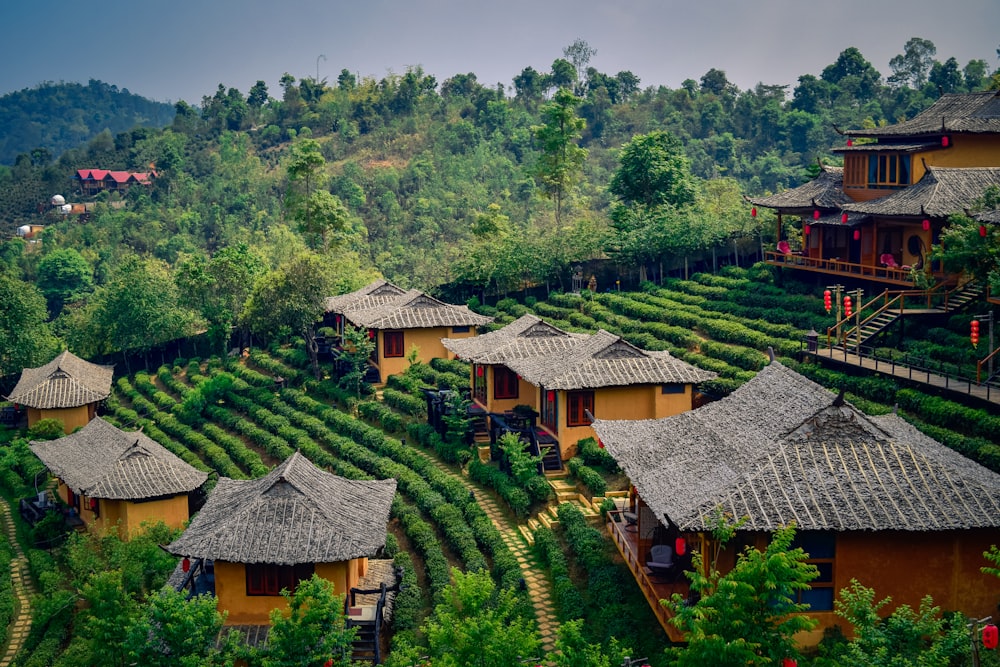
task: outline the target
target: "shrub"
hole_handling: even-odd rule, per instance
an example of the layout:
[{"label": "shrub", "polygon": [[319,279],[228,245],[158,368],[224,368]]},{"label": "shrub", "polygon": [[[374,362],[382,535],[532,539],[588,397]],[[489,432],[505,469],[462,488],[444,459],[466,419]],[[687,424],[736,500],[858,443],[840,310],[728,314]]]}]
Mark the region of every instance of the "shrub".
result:
[{"label": "shrub", "polygon": [[570,473],[589,490],[591,497],[596,496],[603,496],[606,492],[606,483],[602,476],[595,470],[585,465],[583,461],[579,458],[573,458],[567,461],[567,467]]}]

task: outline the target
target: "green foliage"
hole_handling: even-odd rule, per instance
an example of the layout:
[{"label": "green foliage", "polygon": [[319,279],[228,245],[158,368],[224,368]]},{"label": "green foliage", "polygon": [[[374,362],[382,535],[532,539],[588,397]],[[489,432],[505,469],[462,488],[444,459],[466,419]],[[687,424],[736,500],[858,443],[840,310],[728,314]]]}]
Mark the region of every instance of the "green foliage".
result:
[{"label": "green foliage", "polygon": [[574,477],[588,489],[591,497],[596,496],[602,496],[605,494],[607,487],[605,480],[597,471],[587,466],[582,459],[576,457],[567,461],[567,467],[570,473]]},{"label": "green foliage", "polygon": [[294,593],[282,592],[288,603],[288,611],[272,610],[270,619],[271,623],[267,648],[262,663],[263,667],[321,667],[330,660],[338,667],[351,667],[350,648],[357,631],[355,627],[347,629],[344,611],[344,595],[335,595],[333,583],[314,574],[311,578],[300,582]]},{"label": "green foliage", "polygon": [[556,652],[552,655],[553,663],[556,667],[618,667],[628,657],[632,654],[631,650],[623,647],[614,639],[610,641],[606,651],[602,645],[588,642],[583,631],[584,620],[573,620],[560,625],[556,642]]},{"label": "green foliage", "polygon": [[47,322],[46,300],[36,286],[11,277],[0,270],[0,377],[21,372],[22,368],[36,367],[50,360],[57,351],[57,343]]},{"label": "green foliage", "polygon": [[[198,667],[230,664],[224,650],[216,649],[216,641],[225,617],[217,611],[217,600],[214,596],[202,595],[188,599],[185,593],[164,587],[145,602],[128,628],[125,643],[125,651],[129,661],[150,667]],[[231,644],[227,649],[232,650]]]},{"label": "green foliage", "polygon": [[28,429],[27,434],[29,440],[52,440],[65,436],[65,427],[62,420],[54,418],[45,418],[38,421]]}]

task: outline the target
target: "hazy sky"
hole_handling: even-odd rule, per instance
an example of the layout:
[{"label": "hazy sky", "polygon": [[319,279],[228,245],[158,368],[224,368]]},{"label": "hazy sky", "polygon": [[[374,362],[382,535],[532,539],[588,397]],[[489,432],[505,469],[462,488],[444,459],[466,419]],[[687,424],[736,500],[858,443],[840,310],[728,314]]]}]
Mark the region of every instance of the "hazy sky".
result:
[{"label": "hazy sky", "polygon": [[286,71],[298,78],[317,75],[334,82],[341,69],[376,78],[419,64],[440,82],[457,73],[473,72],[484,85],[506,84],[527,65],[546,72],[565,47],[579,37],[598,50],[590,65],[610,75],[628,69],[641,78],[641,87],[660,84],[676,89],[685,78],[699,79],[710,68],[722,69],[743,90],[758,83],[794,85],[801,74],[818,74],[846,48],[854,45],[885,76],[891,73],[887,63],[914,35],[934,42],[939,61],[954,56],[962,67],[971,59],[985,59],[991,71],[1000,67],[996,51],[1000,43],[1000,0],[685,0],[489,0],[269,0],[172,0],[165,2],[84,3],[55,0],[0,0],[0,95],[48,81],[81,82],[98,79],[158,101],[198,103],[221,83],[246,93],[258,78],[266,82],[272,96],[280,96],[279,77]]}]

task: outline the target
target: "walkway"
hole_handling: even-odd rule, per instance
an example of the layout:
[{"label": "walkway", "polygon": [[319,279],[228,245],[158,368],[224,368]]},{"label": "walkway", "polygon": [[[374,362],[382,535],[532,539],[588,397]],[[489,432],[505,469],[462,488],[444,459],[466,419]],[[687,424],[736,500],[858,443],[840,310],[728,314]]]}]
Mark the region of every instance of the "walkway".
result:
[{"label": "walkway", "polygon": [[6,500],[0,498],[0,519],[14,555],[10,565],[16,604],[16,614],[7,633],[7,646],[0,663],[0,667],[8,667],[23,645],[31,628],[31,617],[30,596],[36,594],[36,589],[28,571],[27,560],[17,539],[15,525],[10,514],[10,507]]},{"label": "walkway", "polygon": [[558,625],[552,601],[552,590],[544,568],[536,559],[519,528],[510,521],[498,504],[489,493],[466,478],[455,473],[454,469],[448,466],[434,457],[429,457],[437,468],[459,479],[470,491],[475,492],[476,500],[499,531],[505,544],[511,551],[519,564],[535,614],[543,651],[547,653],[554,651]]},{"label": "walkway", "polygon": [[821,348],[814,352],[809,352],[818,358],[838,364],[858,367],[881,374],[927,385],[958,396],[970,396],[993,405],[1000,405],[1000,389],[986,385],[981,385],[964,380],[938,375],[930,372],[846,352],[841,348]]}]

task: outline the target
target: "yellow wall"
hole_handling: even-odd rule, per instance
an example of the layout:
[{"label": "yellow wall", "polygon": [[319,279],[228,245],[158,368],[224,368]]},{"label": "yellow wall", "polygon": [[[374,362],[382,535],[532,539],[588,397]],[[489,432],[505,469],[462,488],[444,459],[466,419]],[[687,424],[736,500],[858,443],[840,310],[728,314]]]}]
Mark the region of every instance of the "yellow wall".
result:
[{"label": "yellow wall", "polygon": [[378,365],[383,383],[388,376],[404,373],[409,365],[406,356],[415,344],[419,350],[418,360],[426,364],[435,358],[453,359],[455,355],[447,350],[441,342],[441,338],[466,338],[476,335],[475,327],[470,327],[470,331],[466,333],[454,333],[451,327],[435,327],[431,328],[403,329],[403,345],[404,357],[384,358],[384,337],[382,331],[378,331],[377,339],[378,351]]},{"label": "yellow wall", "polygon": [[[247,596],[246,591],[246,578],[244,564],[215,560],[215,583],[219,612],[227,612],[226,625],[257,624],[269,624],[269,614],[272,609],[288,610],[287,603],[282,596]],[[318,576],[333,582],[336,594],[346,594],[350,588],[358,585],[360,574],[367,568],[367,559],[354,559],[344,562],[315,564],[315,572]]]},{"label": "yellow wall", "polygon": [[[144,522],[154,523],[161,520],[170,528],[183,528],[189,517],[187,494],[179,494],[172,497],[145,502],[135,502],[123,500],[98,499],[98,513],[90,511],[90,497],[80,496],[79,513],[81,519],[90,531],[100,535],[115,530],[124,540],[140,531]],[[60,479],[55,493],[64,503],[68,503],[69,489]]]},{"label": "yellow wall", "polygon": [[521,377],[518,381],[518,398],[506,399],[497,399],[494,394],[494,375],[495,367],[491,365],[486,367],[486,374],[487,402],[486,409],[491,412],[501,412],[508,411],[517,405],[527,405],[538,411],[538,388]]},{"label": "yellow wall", "polygon": [[71,408],[45,409],[41,410],[29,407],[27,411],[29,428],[42,419],[57,419],[63,422],[65,434],[70,434],[77,428],[84,426],[92,419],[95,413],[95,404],[90,404]]}]

